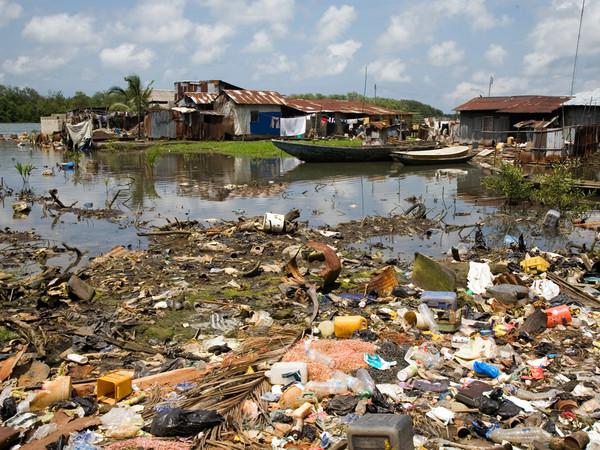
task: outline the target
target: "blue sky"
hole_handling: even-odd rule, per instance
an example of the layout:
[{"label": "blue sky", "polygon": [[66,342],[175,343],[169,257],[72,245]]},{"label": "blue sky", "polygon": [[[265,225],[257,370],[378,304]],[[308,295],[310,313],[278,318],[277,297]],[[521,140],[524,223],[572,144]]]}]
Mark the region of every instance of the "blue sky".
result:
[{"label": "blue sky", "polygon": [[[417,99],[447,111],[473,96],[487,93],[490,74],[494,77],[492,95],[528,93],[568,95],[582,0],[453,0],[403,1],[227,0],[50,1],[0,0],[0,83],[17,86],[30,86],[42,93],[59,90],[69,95],[78,90],[90,93],[121,83],[124,75],[137,72],[144,80],[155,80],[155,87],[170,88],[176,79],[222,79],[247,88],[278,90],[285,94],[305,92],[340,93],[363,90],[365,65],[369,73],[367,91],[370,96],[376,83],[378,96]],[[587,0],[585,11],[575,87],[575,92],[600,86],[600,0]]]}]

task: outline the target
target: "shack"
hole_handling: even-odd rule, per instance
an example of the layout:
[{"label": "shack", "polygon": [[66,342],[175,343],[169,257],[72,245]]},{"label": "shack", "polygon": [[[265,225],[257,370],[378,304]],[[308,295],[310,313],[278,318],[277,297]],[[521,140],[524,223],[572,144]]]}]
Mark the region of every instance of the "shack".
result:
[{"label": "shack", "polygon": [[148,139],[166,139],[189,140],[221,140],[224,138],[223,125],[223,114],[210,110],[197,110],[192,108],[180,107],[174,107],[168,110],[162,109],[157,109],[149,111],[144,118],[144,130]]},{"label": "shack", "polygon": [[459,138],[462,142],[482,141],[489,142],[493,140],[497,142],[505,142],[509,136],[516,137],[517,141],[525,141],[525,136],[514,126],[521,122],[530,120],[539,121],[548,121],[559,115],[559,111],[562,105],[569,97],[561,96],[518,95],[514,96],[476,97],[454,108],[459,114],[460,121]]},{"label": "shack", "polygon": [[272,91],[250,90],[223,90],[214,102],[215,111],[222,113],[225,117],[224,122],[224,135],[233,137],[250,136],[256,138],[274,136],[280,136],[280,126],[279,121],[282,115],[282,110],[286,105],[286,98],[278,92]]},{"label": "shack", "polygon": [[50,136],[54,133],[58,132],[62,132],[64,124],[66,123],[67,117],[66,112],[61,114],[53,114],[48,116],[44,116],[40,118],[40,130],[43,135]]},{"label": "shack", "polygon": [[284,117],[303,114],[307,119],[306,134],[322,137],[347,134],[354,135],[361,125],[367,125],[372,122],[384,122],[386,126],[401,125],[401,132],[407,131],[412,119],[412,113],[397,111],[359,101],[354,101],[331,99],[315,99],[287,98],[287,112]]}]

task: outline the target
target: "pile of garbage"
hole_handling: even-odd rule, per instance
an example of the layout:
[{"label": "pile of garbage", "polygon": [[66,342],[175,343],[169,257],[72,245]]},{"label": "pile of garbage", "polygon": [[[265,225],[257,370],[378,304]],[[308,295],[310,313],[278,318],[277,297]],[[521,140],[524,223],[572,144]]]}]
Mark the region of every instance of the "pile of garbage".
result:
[{"label": "pile of garbage", "polygon": [[[471,246],[455,249],[439,260],[417,253],[412,264],[394,260],[385,261],[354,249],[344,236],[353,235],[349,225],[323,230],[304,229],[293,212],[234,223],[219,222],[206,227],[194,221],[176,222],[148,233],[152,242],[147,250],[132,251],[121,246],[79,268],[80,254],[72,248],[33,248],[25,238],[20,260],[16,235],[5,233],[0,241],[10,242],[9,258],[0,264],[0,298],[2,305],[0,332],[0,449],[189,448],[287,448],[318,449],[509,448],[593,449],[600,446],[600,375],[598,368],[600,305],[599,295],[600,267],[593,254],[527,248],[523,239],[506,238],[504,248],[489,249],[480,233]],[[15,275],[15,266],[34,256],[42,265],[40,274],[25,278]],[[47,266],[48,254],[72,254],[76,261],[60,271]],[[429,226],[423,217],[411,219],[412,229]]]}]

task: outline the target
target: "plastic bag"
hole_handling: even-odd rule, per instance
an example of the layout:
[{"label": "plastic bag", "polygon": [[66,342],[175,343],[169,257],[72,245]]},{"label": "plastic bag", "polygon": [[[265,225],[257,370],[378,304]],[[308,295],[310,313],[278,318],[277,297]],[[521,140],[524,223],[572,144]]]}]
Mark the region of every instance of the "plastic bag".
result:
[{"label": "plastic bag", "polygon": [[140,414],[129,408],[116,407],[112,409],[107,413],[101,417],[101,422],[106,431],[105,433],[106,437],[116,438],[119,439],[133,437],[140,431],[144,424],[144,422]]},{"label": "plastic bag", "polygon": [[468,288],[475,294],[483,294],[487,288],[493,285],[493,276],[487,263],[477,263],[472,261],[469,263],[468,284]]},{"label": "plastic bag", "polygon": [[187,410],[179,408],[173,408],[156,415],[153,420],[150,429],[150,433],[156,436],[162,437],[183,436],[193,436],[204,430],[211,428],[221,423],[225,420],[221,415],[214,411],[206,410]]},{"label": "plastic bag", "polygon": [[539,279],[534,281],[531,288],[531,292],[536,295],[542,297],[547,301],[551,300],[560,294],[560,290],[559,286],[552,281],[547,279]]}]

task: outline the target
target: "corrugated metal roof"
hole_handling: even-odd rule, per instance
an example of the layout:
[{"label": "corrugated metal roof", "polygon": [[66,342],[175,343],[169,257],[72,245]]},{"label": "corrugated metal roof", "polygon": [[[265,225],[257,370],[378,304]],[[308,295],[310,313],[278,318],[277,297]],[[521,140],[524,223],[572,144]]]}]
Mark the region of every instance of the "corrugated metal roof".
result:
[{"label": "corrugated metal roof", "polygon": [[597,89],[575,93],[574,97],[564,103],[565,106],[600,106],[600,88]]},{"label": "corrugated metal roof", "polygon": [[211,104],[215,101],[219,94],[215,92],[214,93],[202,92],[187,92],[183,95],[189,98],[196,104],[201,104],[205,105],[207,104]]},{"label": "corrugated metal roof", "polygon": [[286,106],[286,98],[278,92],[272,91],[248,90],[224,90],[223,92],[237,104],[264,105],[279,105]]},{"label": "corrugated metal roof", "polygon": [[173,102],[175,99],[175,90],[157,89],[152,89],[152,91],[149,99],[149,103],[164,103]]},{"label": "corrugated metal roof", "polygon": [[492,111],[510,113],[550,113],[560,108],[563,102],[570,98],[567,96],[547,96],[525,95],[520,96],[476,97],[453,109],[456,111]]},{"label": "corrugated metal roof", "polygon": [[413,114],[411,113],[397,111],[358,101],[354,101],[330,99],[300,99],[295,98],[287,100],[287,106],[308,113],[324,112],[329,113],[363,114],[372,115],[386,115]]}]

